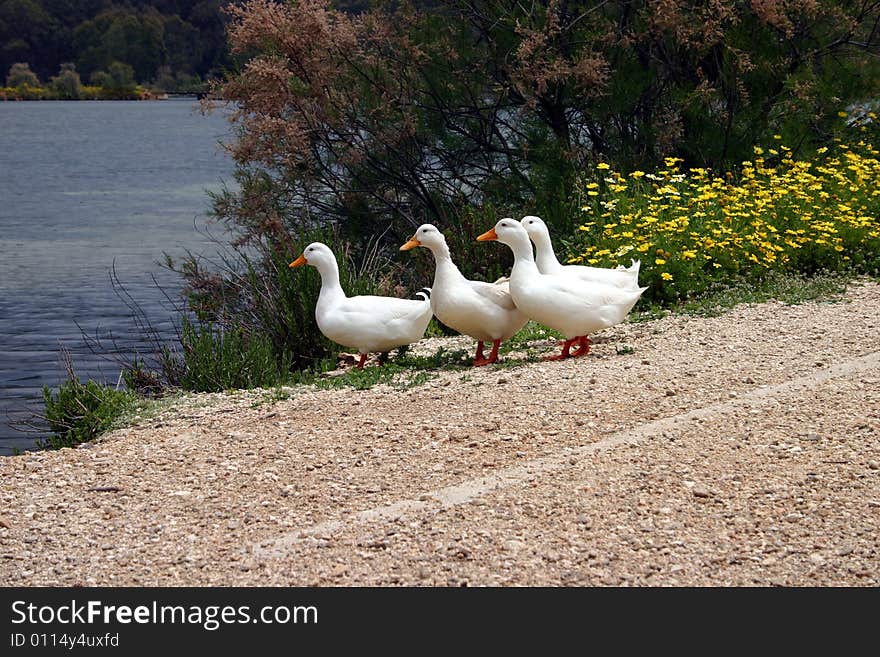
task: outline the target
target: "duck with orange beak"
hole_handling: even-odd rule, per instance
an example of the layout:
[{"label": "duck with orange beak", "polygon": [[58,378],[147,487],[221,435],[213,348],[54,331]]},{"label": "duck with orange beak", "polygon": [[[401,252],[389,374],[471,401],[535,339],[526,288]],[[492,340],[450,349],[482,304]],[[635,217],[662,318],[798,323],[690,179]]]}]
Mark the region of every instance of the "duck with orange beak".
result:
[{"label": "duck with orange beak", "polygon": [[362,370],[369,353],[383,353],[395,348],[416,342],[422,338],[432,315],[430,300],[431,288],[423,288],[417,295],[419,299],[403,299],[391,297],[365,295],[348,297],[341,286],[337,259],[327,245],[317,242],[308,245],[300,256],[288,266],[292,268],[308,265],[316,268],[321,276],[321,288],[315,310],[315,316],[319,329],[327,338],[344,346],[358,351],[360,357],[357,367]]},{"label": "duck with orange beak", "polygon": [[543,274],[561,274],[574,276],[589,282],[595,282],[621,288],[633,289],[638,288],[638,276],[641,262],[632,258],[630,267],[604,268],[572,264],[564,265],[559,262],[555,254],[547,225],[540,217],[530,215],[522,218],[520,222],[525,228],[531,240],[535,246],[535,258],[538,269]]},{"label": "duck with orange beak", "polygon": [[[529,318],[561,332],[565,338],[561,354],[548,357],[548,361],[586,355],[590,347],[590,334],[622,322],[646,288],[625,289],[601,283],[586,281],[567,275],[541,274],[536,263],[528,232],[520,222],[508,217],[497,222],[495,226],[478,237],[477,241],[498,241],[508,246],[514,253],[514,263],[510,278],[510,293],[517,307]],[[571,349],[576,343],[578,347],[573,353]]]},{"label": "duck with orange beak", "polygon": [[[477,351],[473,366],[482,366],[497,362],[500,343],[518,332],[528,320],[516,307],[511,297],[507,279],[494,283],[471,280],[464,277],[452,259],[444,235],[432,224],[426,224],[419,227],[413,237],[399,248],[404,251],[421,246],[431,251],[435,260],[435,273],[430,301],[434,315],[444,324],[461,333],[477,339]],[[487,341],[492,343],[492,349],[488,357],[484,355],[484,345]]]}]

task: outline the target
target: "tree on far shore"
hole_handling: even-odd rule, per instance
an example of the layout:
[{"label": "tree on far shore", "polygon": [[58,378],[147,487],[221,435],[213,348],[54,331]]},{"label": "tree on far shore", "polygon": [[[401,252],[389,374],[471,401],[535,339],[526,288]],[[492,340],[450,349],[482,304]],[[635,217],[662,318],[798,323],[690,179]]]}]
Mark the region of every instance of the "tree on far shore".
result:
[{"label": "tree on far shore", "polygon": [[21,87],[25,86],[36,87],[40,87],[40,82],[37,76],[30,68],[29,63],[19,62],[12,65],[9,70],[6,80],[6,87]]},{"label": "tree on far shore", "polygon": [[116,98],[123,98],[128,97],[134,94],[136,85],[133,68],[129,65],[118,61],[114,61],[108,67],[107,71],[101,70],[93,72],[90,78],[90,84],[101,87],[109,92],[110,96]]},{"label": "tree on far shore", "polygon": [[68,100],[78,100],[82,95],[82,86],[79,74],[77,72],[74,64],[69,62],[62,64],[58,75],[51,78],[49,82],[49,87],[59,99]]}]

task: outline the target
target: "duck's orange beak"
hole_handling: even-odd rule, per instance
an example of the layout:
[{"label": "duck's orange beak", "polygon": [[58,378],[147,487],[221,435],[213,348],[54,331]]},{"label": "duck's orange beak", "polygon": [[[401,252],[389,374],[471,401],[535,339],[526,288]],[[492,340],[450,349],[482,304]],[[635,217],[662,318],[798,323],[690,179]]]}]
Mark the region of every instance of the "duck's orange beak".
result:
[{"label": "duck's orange beak", "polygon": [[494,241],[498,239],[495,229],[493,228],[477,237],[477,241]]},{"label": "duck's orange beak", "polygon": [[294,268],[308,264],[303,253],[295,260],[289,264],[289,268]]},{"label": "duck's orange beak", "polygon": [[399,251],[407,251],[411,249],[416,247],[421,246],[421,242],[414,237],[408,241],[400,247]]}]

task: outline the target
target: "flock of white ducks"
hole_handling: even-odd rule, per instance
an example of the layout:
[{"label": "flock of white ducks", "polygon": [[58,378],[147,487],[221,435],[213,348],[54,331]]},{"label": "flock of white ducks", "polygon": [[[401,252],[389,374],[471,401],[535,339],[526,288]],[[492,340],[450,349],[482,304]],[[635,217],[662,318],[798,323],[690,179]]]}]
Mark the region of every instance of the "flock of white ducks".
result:
[{"label": "flock of white ducks", "polygon": [[[560,354],[548,358],[554,360],[586,355],[590,350],[590,334],[622,322],[646,288],[638,286],[639,261],[633,261],[631,268],[611,269],[560,264],[554,252],[546,224],[539,217],[527,216],[520,221],[506,218],[478,237],[477,241],[498,241],[508,246],[515,256],[510,277],[491,283],[466,279],[453,261],[443,234],[433,225],[423,224],[401,250],[423,247],[431,251],[435,261],[435,274],[432,288],[424,288],[417,295],[420,299],[403,299],[379,296],[347,296],[340,285],[337,261],[331,250],[323,243],[311,243],[289,267],[307,264],[316,268],[321,276],[321,288],[315,312],[318,327],[326,337],[360,353],[358,367],[362,369],[369,353],[384,352],[422,339],[432,315],[451,328],[477,340],[475,367],[497,362],[500,343],[516,334],[530,319],[561,332],[566,337]],[[489,341],[493,344],[488,357],[483,350]]]}]

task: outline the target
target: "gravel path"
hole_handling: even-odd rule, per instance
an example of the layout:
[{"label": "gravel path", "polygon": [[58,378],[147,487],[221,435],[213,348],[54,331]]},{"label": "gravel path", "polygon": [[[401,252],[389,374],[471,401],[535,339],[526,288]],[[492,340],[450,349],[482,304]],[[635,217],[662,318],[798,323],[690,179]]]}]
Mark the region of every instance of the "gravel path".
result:
[{"label": "gravel path", "polygon": [[16,585],[411,585],[879,585],[880,581],[880,286],[872,283],[852,286],[841,301],[788,306],[778,303],[744,306],[717,318],[676,317],[615,327],[585,360],[444,372],[427,384],[402,391],[381,385],[367,391],[298,389],[290,399],[268,404],[265,393],[192,396],[169,411],[82,448],[0,458],[0,583]]}]

